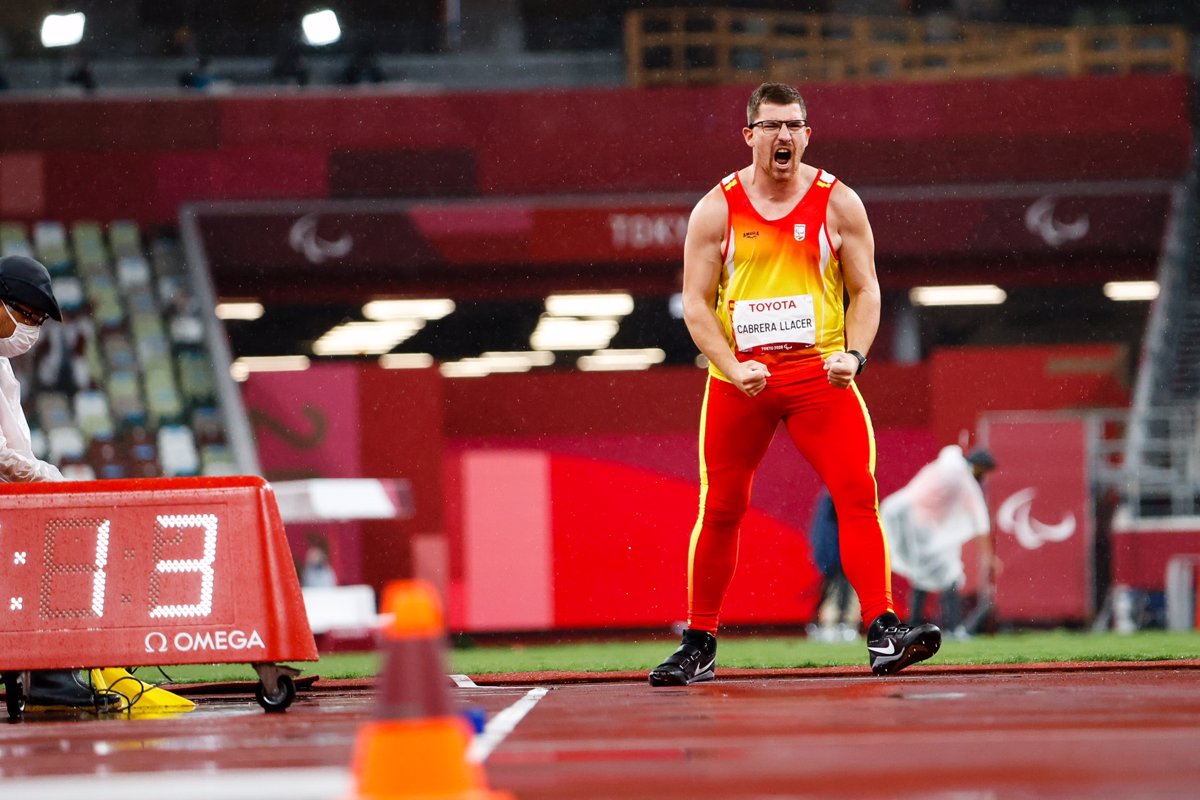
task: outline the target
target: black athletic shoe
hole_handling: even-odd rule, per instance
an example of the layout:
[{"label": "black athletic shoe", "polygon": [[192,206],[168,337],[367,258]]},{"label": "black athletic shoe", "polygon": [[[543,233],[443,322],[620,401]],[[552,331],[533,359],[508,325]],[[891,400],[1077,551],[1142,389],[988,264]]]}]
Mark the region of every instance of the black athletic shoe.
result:
[{"label": "black athletic shoe", "polygon": [[57,710],[88,711],[102,713],[120,710],[123,698],[119,694],[108,692],[99,692],[82,680],[75,670],[39,670],[31,673],[26,695],[25,710]]},{"label": "black athletic shoe", "polygon": [[867,645],[872,671],[878,675],[894,674],[912,664],[928,659],[939,650],[941,642],[941,630],[936,626],[928,623],[913,627],[903,624],[894,613],[887,612],[876,619],[868,628]]},{"label": "black athletic shoe", "polygon": [[661,664],[649,673],[649,681],[652,686],[685,686],[693,683],[711,680],[715,677],[715,661],[717,646],[717,640],[713,634],[703,631],[686,630],[683,634],[681,645]]}]

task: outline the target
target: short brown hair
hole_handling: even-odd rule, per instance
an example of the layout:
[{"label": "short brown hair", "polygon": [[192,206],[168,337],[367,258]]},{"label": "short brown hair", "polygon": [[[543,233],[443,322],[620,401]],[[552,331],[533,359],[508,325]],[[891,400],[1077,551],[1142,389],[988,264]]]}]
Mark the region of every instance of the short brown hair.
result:
[{"label": "short brown hair", "polygon": [[805,101],[797,89],[787,84],[767,82],[758,86],[750,96],[747,106],[747,124],[753,123],[760,107],[763,103],[779,105],[799,104],[803,115],[807,118],[807,110]]}]

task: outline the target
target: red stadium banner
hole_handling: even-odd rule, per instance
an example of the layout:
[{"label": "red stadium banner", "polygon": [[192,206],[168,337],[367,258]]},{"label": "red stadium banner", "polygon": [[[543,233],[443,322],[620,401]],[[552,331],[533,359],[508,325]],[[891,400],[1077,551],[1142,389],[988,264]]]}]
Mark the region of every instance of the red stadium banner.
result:
[{"label": "red stadium banner", "polygon": [[999,467],[987,478],[986,489],[993,515],[996,552],[1002,564],[995,586],[996,615],[1004,621],[1044,623],[1077,622],[1089,618],[1093,606],[1092,521],[1087,478],[1086,431],[1083,419],[1054,413],[1018,413],[983,417],[980,436],[994,455]]}]

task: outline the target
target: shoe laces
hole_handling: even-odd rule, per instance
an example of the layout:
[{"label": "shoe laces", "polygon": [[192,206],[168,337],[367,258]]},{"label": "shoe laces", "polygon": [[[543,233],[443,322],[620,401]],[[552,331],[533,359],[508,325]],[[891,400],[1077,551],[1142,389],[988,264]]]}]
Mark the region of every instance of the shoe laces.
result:
[{"label": "shoe laces", "polygon": [[912,630],[912,626],[901,623],[896,625],[893,625],[883,628],[880,632],[879,640],[889,636],[902,637]]}]

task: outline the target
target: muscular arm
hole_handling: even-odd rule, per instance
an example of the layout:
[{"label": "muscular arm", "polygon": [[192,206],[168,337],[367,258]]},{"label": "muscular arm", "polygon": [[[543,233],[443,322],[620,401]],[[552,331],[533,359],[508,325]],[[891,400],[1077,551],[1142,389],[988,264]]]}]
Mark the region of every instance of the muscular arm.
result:
[{"label": "muscular arm", "polygon": [[739,362],[731,349],[715,311],[715,305],[722,265],[722,240],[726,229],[727,207],[719,187],[714,187],[696,206],[690,217],[684,246],[683,306],[685,323],[693,340],[699,349],[720,372],[749,396],[757,395],[765,386],[769,372],[764,365],[755,361]]},{"label": "muscular arm", "polygon": [[[839,254],[844,282],[849,298],[845,319],[846,350],[855,350],[866,355],[877,333],[880,318],[881,296],[876,273],[873,235],[864,205],[858,195],[843,184],[837,184],[830,198],[830,220],[833,243]],[[835,353],[825,360],[831,384],[844,389],[853,379],[858,366],[857,360],[846,353]]]}]

